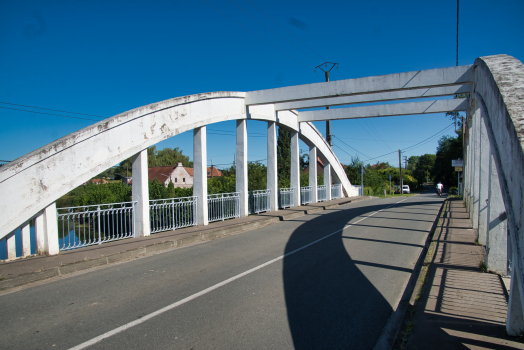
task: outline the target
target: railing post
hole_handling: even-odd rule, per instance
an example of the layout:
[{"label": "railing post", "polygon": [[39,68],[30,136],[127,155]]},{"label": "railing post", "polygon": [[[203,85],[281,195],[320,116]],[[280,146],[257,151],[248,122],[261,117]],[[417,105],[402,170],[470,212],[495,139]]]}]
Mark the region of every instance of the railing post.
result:
[{"label": "railing post", "polygon": [[488,243],[487,239],[488,223],[487,207],[488,197],[489,177],[490,169],[490,143],[487,132],[486,122],[485,120],[486,116],[481,112],[480,120],[479,147],[480,154],[479,155],[480,170],[479,175],[479,182],[478,223],[478,242],[483,245],[487,245]]},{"label": "railing post", "polygon": [[135,214],[136,223],[135,232],[135,237],[146,236],[150,236],[150,220],[149,199],[148,176],[148,168],[147,149],[145,149],[132,156],[132,201],[136,201]]},{"label": "railing post", "polygon": [[324,184],[326,187],[326,201],[330,201],[331,199],[331,166],[327,161],[324,167]]},{"label": "railing post", "polygon": [[194,129],[193,150],[194,169],[193,186],[193,196],[200,198],[197,202],[197,209],[196,213],[198,225],[208,225],[208,211],[207,188],[207,149],[206,126],[202,126],[202,127]]},{"label": "railing post", "polygon": [[98,244],[100,244],[102,243],[101,236],[101,212],[100,205],[98,205],[97,208],[97,213],[98,231]]},{"label": "railing post", "polygon": [[[491,152],[488,164],[489,169],[488,190],[489,193],[488,198],[487,212],[485,225],[487,229],[487,249],[486,264],[489,269],[503,275],[507,275],[508,261],[508,240],[507,215],[502,195],[502,188],[499,181],[498,172],[496,167],[494,155]],[[479,233],[480,231],[480,222],[479,224]]]},{"label": "railing post", "polygon": [[301,194],[300,179],[300,173],[299,150],[299,136],[298,132],[291,131],[291,167],[290,171],[291,179],[290,184],[291,182],[291,188],[295,188],[293,193],[294,197],[294,203],[297,207],[301,205],[300,194]]},{"label": "railing post", "polygon": [[311,199],[312,203],[314,203],[318,202],[317,183],[317,148],[314,146],[310,146],[309,149],[309,184],[312,188],[312,195]]},{"label": "railing post", "polygon": [[247,149],[247,120],[237,120],[236,125],[236,192],[239,192],[240,217],[244,217],[248,216],[248,188]]},{"label": "railing post", "polygon": [[269,202],[270,200],[270,211],[277,211],[279,206],[278,205],[278,183],[277,160],[277,145],[276,126],[276,122],[268,122],[267,154],[267,187],[270,191]]}]

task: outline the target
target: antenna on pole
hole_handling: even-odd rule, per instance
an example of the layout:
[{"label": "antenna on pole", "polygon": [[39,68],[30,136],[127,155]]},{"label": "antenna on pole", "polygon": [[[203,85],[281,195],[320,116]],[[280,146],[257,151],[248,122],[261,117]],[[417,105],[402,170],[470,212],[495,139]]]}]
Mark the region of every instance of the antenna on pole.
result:
[{"label": "antenna on pole", "polygon": [[[315,67],[315,73],[317,68],[318,69],[322,70],[325,74],[325,81],[328,82],[329,80],[329,72],[336,66],[338,70],[339,63],[327,62],[325,62]],[[326,140],[331,147],[332,145],[332,138],[330,124],[330,120],[326,120]],[[326,109],[329,109],[329,106],[327,106]]]}]

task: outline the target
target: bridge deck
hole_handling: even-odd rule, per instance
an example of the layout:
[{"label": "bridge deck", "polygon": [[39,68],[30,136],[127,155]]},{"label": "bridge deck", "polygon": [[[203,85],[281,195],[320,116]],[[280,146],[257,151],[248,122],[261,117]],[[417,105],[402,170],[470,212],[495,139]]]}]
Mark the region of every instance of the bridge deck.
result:
[{"label": "bridge deck", "polygon": [[0,291],[46,279],[79,271],[150,255],[163,251],[189,245],[251,230],[278,222],[348,203],[363,200],[369,197],[346,197],[325,202],[320,202],[304,206],[288,208],[274,212],[263,213],[242,218],[215,222],[211,223],[207,226],[194,226],[176,230],[157,233],[147,237],[134,238],[110,242],[98,245],[62,252],[58,255],[52,256],[36,256],[0,263]]}]

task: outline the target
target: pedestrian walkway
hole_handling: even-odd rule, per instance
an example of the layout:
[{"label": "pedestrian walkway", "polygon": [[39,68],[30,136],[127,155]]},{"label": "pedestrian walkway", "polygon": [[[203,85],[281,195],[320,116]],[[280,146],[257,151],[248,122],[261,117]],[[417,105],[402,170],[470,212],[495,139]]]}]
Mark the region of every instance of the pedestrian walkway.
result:
[{"label": "pedestrian walkway", "polygon": [[62,252],[58,255],[52,256],[34,256],[0,263],[0,291],[38,281],[60,276],[79,271],[129,260],[165,251],[255,229],[276,223],[283,220],[289,220],[297,217],[338,207],[340,205],[356,202],[371,198],[370,197],[348,197],[296,207],[240,218],[210,223],[206,226],[194,226],[175,230],[156,233],[147,237],[142,237],[120,240]]},{"label": "pedestrian walkway", "polygon": [[428,268],[424,285],[417,303],[411,329],[406,348],[413,349],[524,349],[524,344],[517,339],[506,335],[505,325],[508,295],[499,274],[481,273],[479,267],[485,257],[485,248],[476,244],[477,233],[472,229],[472,223],[461,199],[449,199],[446,204],[441,221],[435,232],[432,245],[429,249],[429,255],[435,246],[434,255]]}]

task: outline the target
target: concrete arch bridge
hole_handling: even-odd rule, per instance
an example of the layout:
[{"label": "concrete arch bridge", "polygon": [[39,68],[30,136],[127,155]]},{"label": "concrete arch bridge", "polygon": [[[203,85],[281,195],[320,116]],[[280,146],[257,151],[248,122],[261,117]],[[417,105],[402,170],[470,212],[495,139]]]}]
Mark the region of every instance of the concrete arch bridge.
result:
[{"label": "concrete arch bridge", "polygon": [[[490,268],[504,275],[511,274],[512,282],[507,325],[509,334],[517,334],[523,328],[524,270],[522,255],[524,243],[524,66],[519,60],[506,55],[477,58],[472,65],[417,71],[248,92],[216,92],[179,97],[133,109],[87,127],[32,152],[0,168],[0,240],[6,240],[8,259],[16,258],[14,231],[22,228],[22,256],[30,255],[29,220],[34,220],[38,253],[59,254],[59,230],[63,249],[78,247],[64,244],[72,221],[74,230],[89,231],[84,245],[115,239],[148,235],[152,232],[189,225],[207,225],[209,221],[247,216],[250,211],[278,210],[279,206],[290,206],[331,199],[331,196],[358,196],[358,188],[351,185],[333,150],[311,122],[328,120],[381,117],[462,111],[467,113],[464,135],[464,198],[481,242],[487,246],[487,263]],[[188,130],[194,131],[194,178],[193,197],[177,200],[149,201],[147,171],[147,147]],[[59,212],[54,204],[57,199],[104,170],[130,156],[133,160],[133,202],[88,208],[75,208]],[[228,120],[236,120],[236,147],[237,173],[235,193],[217,196],[207,196],[207,172],[206,125]],[[249,194],[247,190],[247,119],[267,122],[268,133],[267,144],[267,190]],[[276,125],[291,130],[291,189],[277,189]],[[317,184],[316,167],[311,167],[308,187],[300,188],[299,159],[299,138],[309,146],[311,159],[321,158],[325,165],[324,185]],[[113,238],[101,235],[101,231],[112,231]],[[466,98],[443,98],[465,93]],[[312,110],[328,106],[342,106],[334,109]]]}]

